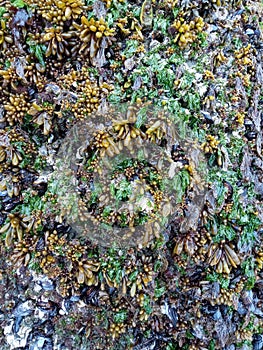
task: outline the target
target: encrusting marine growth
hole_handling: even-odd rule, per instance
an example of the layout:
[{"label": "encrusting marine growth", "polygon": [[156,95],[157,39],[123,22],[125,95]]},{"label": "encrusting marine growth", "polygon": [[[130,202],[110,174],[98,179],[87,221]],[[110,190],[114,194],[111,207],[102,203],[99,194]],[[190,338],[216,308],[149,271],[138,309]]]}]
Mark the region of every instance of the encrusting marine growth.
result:
[{"label": "encrusting marine growth", "polygon": [[187,0],[144,1],[110,0],[3,0],[0,4],[0,255],[0,323],[3,330],[0,340],[1,349],[29,347],[75,349],[185,349],[262,349],[263,340],[262,306],[263,302],[262,195],[262,83],[262,6],[259,1]]}]

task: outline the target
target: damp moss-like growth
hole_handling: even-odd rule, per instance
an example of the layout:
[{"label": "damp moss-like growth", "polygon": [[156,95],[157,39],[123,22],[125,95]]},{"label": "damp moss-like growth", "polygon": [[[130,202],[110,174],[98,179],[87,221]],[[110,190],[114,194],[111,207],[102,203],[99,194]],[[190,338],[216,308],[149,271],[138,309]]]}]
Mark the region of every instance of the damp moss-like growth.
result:
[{"label": "damp moss-like growth", "polygon": [[[209,1],[197,0],[135,1],[53,0],[43,1],[3,0],[0,5],[0,248],[0,278],[1,348],[17,348],[28,342],[37,346],[45,339],[47,346],[89,349],[222,349],[231,347],[260,349],[262,345],[262,301],[263,257],[262,234],[262,95],[262,4],[258,1]],[[39,312],[55,332],[50,332],[38,319]]]}]

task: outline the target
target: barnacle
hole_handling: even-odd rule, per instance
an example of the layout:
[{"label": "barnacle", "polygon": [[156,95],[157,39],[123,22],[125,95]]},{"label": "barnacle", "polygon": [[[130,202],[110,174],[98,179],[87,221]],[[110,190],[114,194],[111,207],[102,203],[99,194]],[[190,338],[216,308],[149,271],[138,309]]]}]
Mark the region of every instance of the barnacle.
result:
[{"label": "barnacle", "polygon": [[115,33],[114,29],[110,29],[108,25],[102,17],[100,20],[95,20],[93,17],[88,20],[85,16],[81,16],[81,25],[73,21],[73,26],[77,31],[77,35],[82,42],[80,49],[80,53],[82,53],[86,56],[88,56],[93,64],[97,54],[100,49],[103,52],[99,55],[102,57],[106,54],[104,52],[111,42],[110,36],[111,38]]},{"label": "barnacle", "polygon": [[240,259],[236,253],[235,253],[233,245],[230,243],[221,243],[219,244],[211,244],[208,251],[208,264],[211,266],[215,266],[218,273],[224,273],[229,274],[232,268],[232,267],[237,268],[237,267],[240,263]]}]

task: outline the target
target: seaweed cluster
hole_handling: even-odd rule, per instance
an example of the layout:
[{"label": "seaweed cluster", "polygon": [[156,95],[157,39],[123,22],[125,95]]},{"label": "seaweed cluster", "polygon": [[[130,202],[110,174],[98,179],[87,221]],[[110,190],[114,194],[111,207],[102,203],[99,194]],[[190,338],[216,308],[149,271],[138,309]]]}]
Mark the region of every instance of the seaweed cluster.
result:
[{"label": "seaweed cluster", "polygon": [[198,38],[198,34],[203,32],[204,26],[204,21],[202,17],[196,17],[188,23],[185,19],[183,15],[184,14],[178,14],[178,19],[175,20],[175,21],[170,28],[170,33],[175,35],[174,43],[178,43],[178,47],[184,48],[189,44],[195,42]]},{"label": "seaweed cluster", "polygon": [[221,349],[263,349],[263,250],[262,221],[263,217],[262,132],[263,77],[262,58],[263,46],[261,28],[262,7],[258,1],[209,1],[205,0],[149,1],[49,0],[44,2],[27,0],[3,0],[0,5],[0,202],[1,209],[0,218],[0,300],[1,348],[76,349]]},{"label": "seaweed cluster", "polygon": [[[184,190],[191,184],[191,203],[195,202],[197,196],[204,196],[205,187],[202,178],[204,170],[199,169],[202,157],[197,153],[201,153],[201,148],[187,140],[182,140],[177,134],[170,119],[162,112],[154,110],[143,104],[129,106],[125,111],[116,109],[104,111],[102,115],[98,113],[88,122],[77,123],[65,140],[58,154],[57,168],[52,177],[60,182],[60,190],[57,194],[56,200],[60,215],[60,220],[67,220],[79,233],[80,237],[86,237],[103,245],[118,244],[147,246],[154,238],[160,238],[161,228],[168,223],[169,217],[182,199],[174,191],[174,178],[182,171],[187,179]],[[186,155],[182,164],[173,160],[177,153],[174,147],[173,142],[180,142]],[[147,123],[142,126],[138,124],[138,115],[143,109],[147,114]],[[195,206],[200,202],[199,197]]]}]

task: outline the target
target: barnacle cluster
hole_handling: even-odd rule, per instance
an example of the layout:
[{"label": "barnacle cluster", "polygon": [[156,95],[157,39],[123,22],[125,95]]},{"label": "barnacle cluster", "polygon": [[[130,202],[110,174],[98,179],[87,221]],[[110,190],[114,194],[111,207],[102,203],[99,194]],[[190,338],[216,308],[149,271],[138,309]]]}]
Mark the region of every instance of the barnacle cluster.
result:
[{"label": "barnacle cluster", "polygon": [[[263,263],[262,214],[262,36],[258,19],[263,15],[258,1],[188,0],[167,1],[89,0],[3,0],[0,5],[0,182],[0,307],[2,334],[0,341],[1,348],[46,347],[93,349],[209,349],[262,348]],[[28,327],[32,327],[29,338],[21,340]],[[26,311],[32,301],[35,312]]]}]

